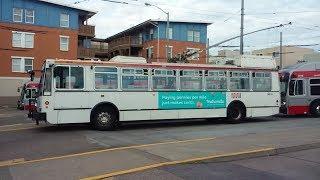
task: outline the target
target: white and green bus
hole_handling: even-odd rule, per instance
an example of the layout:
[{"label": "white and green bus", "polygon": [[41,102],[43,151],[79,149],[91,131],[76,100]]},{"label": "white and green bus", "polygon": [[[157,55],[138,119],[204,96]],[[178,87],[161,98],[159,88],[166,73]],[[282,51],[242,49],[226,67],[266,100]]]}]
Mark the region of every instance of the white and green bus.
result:
[{"label": "white and green bus", "polygon": [[225,117],[236,122],[248,117],[270,116],[278,113],[280,104],[279,83],[278,71],[273,68],[263,68],[251,67],[202,65],[198,64],[154,63],[136,63],[70,60],[47,60],[44,62],[40,84],[39,95],[37,99],[37,111],[33,113],[33,119],[46,121],[51,124],[84,123],[89,123],[98,130],[112,129],[118,126],[119,122],[130,121],[176,119],[210,118],[219,117]]}]

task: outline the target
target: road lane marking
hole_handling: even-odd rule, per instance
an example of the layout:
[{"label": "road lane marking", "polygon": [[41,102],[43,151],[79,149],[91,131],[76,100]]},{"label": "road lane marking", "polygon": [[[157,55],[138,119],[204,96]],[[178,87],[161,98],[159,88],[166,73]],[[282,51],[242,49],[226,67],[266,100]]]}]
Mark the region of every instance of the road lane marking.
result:
[{"label": "road lane marking", "polygon": [[155,146],[162,145],[175,144],[184,143],[195,142],[204,141],[208,141],[216,139],[216,137],[212,137],[210,138],[205,138],[193,139],[185,140],[171,141],[155,143],[138,145],[126,146],[122,147],[105,149],[93,151],[90,151],[82,153],[78,153],[66,155],[51,157],[33,160],[29,160],[21,162],[13,162],[10,164],[0,165],[0,167],[5,166],[10,166],[24,164],[40,162],[45,161],[61,159],[65,158],[69,158],[73,157],[82,156],[100,153],[105,152],[130,149],[145,147]]},{"label": "road lane marking", "polygon": [[20,123],[16,124],[4,125],[0,126],[0,128],[9,127],[16,126],[27,125],[36,124],[34,123]]},{"label": "road lane marking", "polygon": [[0,166],[7,166],[13,163],[20,163],[25,161],[25,159],[23,158],[18,158],[20,159],[16,159],[4,161],[0,161]]},{"label": "road lane marking", "polygon": [[272,152],[276,149],[274,147],[270,147],[268,148],[258,149],[242,151],[233,153],[219,154],[212,155],[210,156],[200,157],[182,160],[175,161],[171,161],[160,163],[152,164],[135,168],[108,173],[101,175],[90,177],[84,178],[80,180],[98,180],[121,175],[137,172],[155,168],[157,168],[165,166],[181,164],[188,163],[197,162],[206,160],[219,158],[223,158],[241,155],[246,155],[254,153],[268,152]]},{"label": "road lane marking", "polygon": [[41,128],[39,127],[21,127],[23,128],[18,128],[10,129],[0,130],[0,134],[2,132],[9,132],[23,130],[34,129]]}]

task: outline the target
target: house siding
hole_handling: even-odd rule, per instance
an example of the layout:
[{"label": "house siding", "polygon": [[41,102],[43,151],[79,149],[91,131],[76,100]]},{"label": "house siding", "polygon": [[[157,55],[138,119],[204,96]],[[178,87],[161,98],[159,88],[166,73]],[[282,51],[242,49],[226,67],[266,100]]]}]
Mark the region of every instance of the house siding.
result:
[{"label": "house siding", "polygon": [[[79,14],[79,10],[73,9],[66,7],[56,5],[38,1],[34,0],[0,0],[1,2],[1,8],[0,6],[1,17],[0,21],[5,22],[15,23],[17,22],[13,22],[13,8],[20,8],[26,10],[24,9],[34,10],[35,14],[34,23],[33,25],[49,27],[58,28],[60,27],[60,15],[61,13],[65,13],[69,15],[69,28],[72,29],[78,29],[79,27],[79,19],[78,21]],[[27,23],[24,23],[25,14],[23,10],[23,22],[17,24],[25,24]]]}]

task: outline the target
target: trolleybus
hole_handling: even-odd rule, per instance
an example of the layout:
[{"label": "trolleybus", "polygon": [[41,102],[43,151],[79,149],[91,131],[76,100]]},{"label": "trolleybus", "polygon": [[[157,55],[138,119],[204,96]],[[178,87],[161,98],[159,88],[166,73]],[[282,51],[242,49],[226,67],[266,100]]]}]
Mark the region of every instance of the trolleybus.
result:
[{"label": "trolleybus", "polygon": [[281,112],[285,114],[291,115],[295,115],[310,114],[317,117],[320,117],[320,62],[305,62],[303,63],[299,63],[295,65],[289,67],[285,69],[280,72],[281,90],[281,97],[282,101]]},{"label": "trolleybus", "polygon": [[38,83],[31,81],[26,83],[25,83],[19,91],[21,91],[20,94],[20,96],[17,102],[17,108],[23,110],[28,110],[34,108],[35,108],[35,104],[30,105],[29,102],[31,100],[35,101],[37,94],[39,83]]},{"label": "trolleybus", "polygon": [[244,67],[233,65],[218,66],[194,64],[160,63],[135,63],[131,62],[64,60],[45,60],[40,84],[37,111],[33,113],[33,118],[46,121],[52,124],[81,123],[89,123],[98,130],[114,129],[122,121],[177,119],[226,117],[236,123],[246,117],[256,117],[273,115],[279,113],[280,102],[279,79],[278,72],[275,68],[263,67]]}]

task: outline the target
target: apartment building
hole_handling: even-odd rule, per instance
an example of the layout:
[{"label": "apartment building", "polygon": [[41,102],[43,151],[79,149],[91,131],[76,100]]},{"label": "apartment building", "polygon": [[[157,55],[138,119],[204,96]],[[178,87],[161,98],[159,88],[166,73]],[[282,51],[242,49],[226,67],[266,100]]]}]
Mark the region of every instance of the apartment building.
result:
[{"label": "apartment building", "polygon": [[[137,25],[109,37],[105,40],[108,44],[108,54],[109,58],[119,55],[128,56],[134,56],[145,57],[150,62],[167,62],[167,59],[187,51],[188,50],[192,52],[205,49],[207,40],[207,26],[212,23],[201,22],[181,21],[170,21],[168,31],[169,43],[166,38],[166,21],[158,20],[148,20]],[[207,55],[205,50],[199,54],[198,53],[189,58],[189,63],[199,63],[201,64],[206,63]],[[168,50],[166,50],[166,46],[169,46]]]},{"label": "apartment building", "polygon": [[44,59],[53,58],[71,59],[84,58],[95,55],[86,53],[85,44],[89,42],[94,36],[94,26],[87,25],[87,20],[91,17],[96,14],[96,12],[75,7],[68,5],[47,0],[0,0],[0,78],[0,104],[5,104],[9,101],[16,98],[19,95],[16,89],[29,79],[26,71],[33,70],[36,72],[36,77],[39,77],[42,64]]}]

